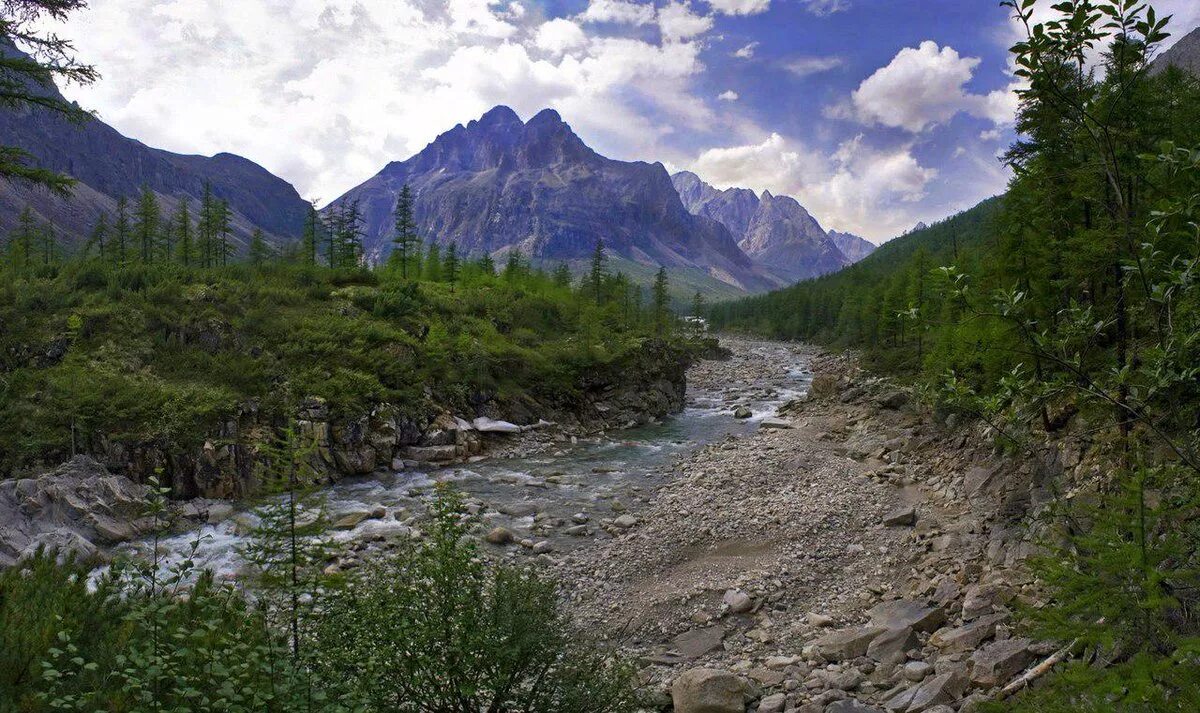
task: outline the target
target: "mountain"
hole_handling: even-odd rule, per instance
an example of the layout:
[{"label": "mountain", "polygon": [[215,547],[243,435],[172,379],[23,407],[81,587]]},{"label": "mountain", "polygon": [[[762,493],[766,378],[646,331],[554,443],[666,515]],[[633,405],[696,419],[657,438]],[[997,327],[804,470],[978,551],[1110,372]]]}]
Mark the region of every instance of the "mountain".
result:
[{"label": "mountain", "polygon": [[422,238],[444,245],[455,242],[461,252],[500,256],[514,249],[541,261],[585,261],[600,239],[612,255],[643,265],[687,271],[751,292],[771,285],[739,247],[730,232],[719,222],[687,212],[662,164],[611,160],[590,149],[552,109],[545,109],[525,123],[509,107],[497,106],[476,120],[447,131],[410,159],[390,163],[377,174],[330,204],[358,201],[364,218],[364,248],[370,261],[382,260],[391,250],[394,208],[401,188],[407,183],[414,194],[415,216]]},{"label": "mountain", "polygon": [[830,230],[828,234],[835,244],[851,263],[856,263],[871,254],[878,246],[865,239],[853,234]]},{"label": "mountain", "polygon": [[[48,109],[0,107],[0,145],[14,146],[30,153],[32,164],[74,177],[78,182],[70,198],[62,198],[22,183],[0,180],[0,236],[12,229],[21,210],[28,204],[42,220],[53,224],[68,246],[78,246],[86,238],[102,211],[112,215],[121,196],[134,201],[144,185],[159,195],[166,216],[185,195],[197,203],[208,181],[215,196],[228,202],[232,210],[233,240],[244,244],[255,227],[260,228],[278,243],[301,234],[308,205],[292,185],[251,161],[226,152],[210,157],[177,154],[153,148],[124,136],[97,118],[75,124]],[[0,45],[0,56],[10,56],[18,50]],[[44,92],[61,99],[56,88]]]},{"label": "mountain", "polygon": [[732,233],[741,249],[764,270],[774,275],[779,283],[785,284],[839,270],[850,262],[814,217],[792,197],[776,196],[765,190],[760,196],[745,188],[716,189],[691,172],[684,171],[672,175],[672,181],[687,209],[694,214],[718,221]]},{"label": "mountain", "polygon": [[1200,76],[1200,28],[1196,28],[1176,42],[1153,61],[1150,68],[1150,74],[1156,74],[1165,71],[1167,67],[1173,66],[1196,75]]}]

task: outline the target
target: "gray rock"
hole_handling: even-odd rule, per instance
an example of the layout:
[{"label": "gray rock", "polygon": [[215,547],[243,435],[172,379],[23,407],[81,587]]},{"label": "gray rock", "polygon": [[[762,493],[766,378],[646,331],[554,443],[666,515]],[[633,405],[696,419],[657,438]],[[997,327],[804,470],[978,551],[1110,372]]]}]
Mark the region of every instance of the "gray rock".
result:
[{"label": "gray rock", "polygon": [[734,410],[733,414],[735,419],[748,419],[752,417],[753,413],[751,409],[741,405]]},{"label": "gray rock", "polygon": [[480,432],[487,433],[504,433],[509,434],[522,432],[522,428],[515,424],[505,421],[495,420],[485,417],[478,417],[472,423],[474,429]]},{"label": "gray rock", "polygon": [[925,679],[933,670],[933,666],[926,662],[922,661],[910,661],[904,665],[901,672],[903,677],[908,681],[919,682]]},{"label": "gray rock", "polygon": [[823,713],[884,713],[879,708],[873,707],[852,699],[846,699],[829,703],[824,709]]},{"label": "gray rock", "polygon": [[715,626],[701,629],[690,630],[675,637],[672,641],[673,648],[686,658],[693,659],[698,657],[721,646],[725,633],[724,627]]},{"label": "gray rock", "polygon": [[970,678],[973,684],[983,688],[990,688],[1007,683],[1028,666],[1036,658],[1029,650],[1030,640],[1021,638],[996,641],[976,651],[970,658],[971,668]]},{"label": "gray rock", "polygon": [[888,409],[899,409],[909,402],[909,398],[908,394],[902,391],[893,391],[879,398],[877,402],[880,407]]},{"label": "gray rock", "polygon": [[793,428],[793,424],[789,421],[775,417],[769,417],[761,421],[758,428],[772,430],[784,430]]},{"label": "gray rock", "polygon": [[749,612],[753,606],[753,601],[751,597],[741,590],[730,589],[726,591],[723,597],[723,602],[731,613],[738,614]]},{"label": "gray rock", "polygon": [[821,637],[813,642],[822,656],[831,661],[839,661],[851,659],[865,655],[870,643],[886,630],[881,627],[867,626],[836,631]]},{"label": "gray rock", "polygon": [[787,700],[785,693],[776,693],[765,697],[760,701],[758,711],[760,713],[783,713]]},{"label": "gray rock", "polygon": [[952,703],[962,696],[966,682],[962,676],[955,672],[938,675],[926,680],[917,688],[906,709],[906,713],[923,713],[937,706]]},{"label": "gray rock", "polygon": [[870,623],[874,626],[890,629],[899,629],[910,627],[916,631],[929,633],[934,631],[946,621],[945,611],[939,607],[930,607],[913,601],[900,599],[883,602],[869,610]]},{"label": "gray rock", "polygon": [[370,517],[369,511],[354,511],[342,515],[335,520],[332,524],[332,529],[345,530],[350,530],[355,528],[361,523]]},{"label": "gray rock", "polygon": [[1006,615],[989,615],[969,624],[955,628],[949,627],[937,630],[930,638],[928,643],[946,653],[965,652],[977,648],[986,640],[994,636],[997,623],[1005,619]]},{"label": "gray rock", "polygon": [[617,517],[613,522],[613,524],[620,529],[629,529],[637,525],[638,519],[632,515],[627,514]]},{"label": "gray rock", "polygon": [[910,526],[915,524],[917,517],[916,508],[910,505],[905,505],[897,508],[884,515],[881,521],[884,525],[891,526]]},{"label": "gray rock", "polygon": [[902,628],[889,629],[872,640],[866,651],[868,657],[879,662],[885,662],[894,664],[906,660],[905,652],[920,647],[920,643],[912,627],[906,626]]},{"label": "gray rock", "polygon": [[741,679],[732,673],[716,669],[700,668],[686,671],[675,680],[672,686],[672,700],[675,713],[744,713],[745,709],[744,699],[745,685]]},{"label": "gray rock", "polygon": [[506,545],[512,543],[515,538],[514,533],[506,528],[502,527],[496,527],[487,533],[484,538],[486,542],[496,545]]},{"label": "gray rock", "polygon": [[407,458],[420,462],[435,463],[452,461],[457,458],[459,454],[458,447],[454,445],[445,445],[443,446],[409,447],[405,450]]}]

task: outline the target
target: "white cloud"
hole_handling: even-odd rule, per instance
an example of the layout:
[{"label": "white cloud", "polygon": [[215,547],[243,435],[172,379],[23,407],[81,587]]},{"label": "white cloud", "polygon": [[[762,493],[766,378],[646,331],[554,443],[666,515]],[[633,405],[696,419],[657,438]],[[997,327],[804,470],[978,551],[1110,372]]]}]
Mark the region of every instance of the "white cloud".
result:
[{"label": "white cloud", "polygon": [[1010,123],[1015,115],[1016,97],[1010,88],[983,95],[970,94],[965,88],[980,60],[972,57],[962,57],[953,47],[939,47],[937,43],[926,40],[917,48],[903,48],[890,62],[862,82],[852,95],[853,108],[861,121],[892,127],[898,127],[915,133],[935,124],[943,123],[962,111],[999,125]]},{"label": "white cloud", "polygon": [[538,27],[535,38],[536,45],[540,48],[557,55],[586,46],[588,39],[581,26],[570,20],[557,18],[544,23]]},{"label": "white cloud", "polygon": [[686,40],[706,32],[713,27],[714,21],[712,17],[700,15],[693,12],[690,3],[686,0],[679,1],[673,0],[659,10],[658,21],[664,40],[669,41]]},{"label": "white cloud", "polygon": [[756,41],[747,44],[733,53],[733,56],[742,59],[752,59],[760,43]]},{"label": "white cloud", "polygon": [[1000,139],[1002,133],[997,129],[984,130],[979,134],[979,138],[983,141],[995,141]]},{"label": "white cloud", "polygon": [[751,15],[764,12],[769,9],[771,0],[707,0],[714,10],[723,14],[736,15]]},{"label": "white cloud", "polygon": [[808,11],[819,16],[824,16],[850,9],[850,0],[801,0],[802,4],[805,5]]},{"label": "white cloud", "polygon": [[783,67],[788,71],[797,76],[802,77],[825,72],[842,66],[845,62],[841,57],[833,56],[810,56],[794,58],[783,63]]},{"label": "white cloud", "polygon": [[656,13],[652,3],[639,2],[635,0],[590,0],[585,12],[579,17],[586,22],[607,22],[637,25],[651,24],[654,20]]},{"label": "white cloud", "polygon": [[878,239],[892,237],[911,225],[921,209],[917,204],[926,198],[928,186],[938,175],[937,170],[924,166],[912,155],[912,145],[881,149],[871,147],[862,135],[843,142],[830,157],[773,132],[760,142],[739,146],[709,149],[690,162],[690,168],[718,187],[741,186],[794,196],[820,220],[857,234]]},{"label": "white cloud", "polygon": [[739,97],[738,93],[731,90],[727,90],[718,95],[718,99],[725,101],[732,102],[737,101]]}]

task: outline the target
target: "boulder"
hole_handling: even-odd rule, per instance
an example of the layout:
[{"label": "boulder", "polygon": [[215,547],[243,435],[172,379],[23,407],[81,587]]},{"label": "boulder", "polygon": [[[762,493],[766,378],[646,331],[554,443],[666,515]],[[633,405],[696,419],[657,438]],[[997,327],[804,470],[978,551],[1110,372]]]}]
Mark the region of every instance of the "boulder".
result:
[{"label": "boulder", "polygon": [[419,446],[408,447],[405,452],[407,458],[411,460],[428,463],[436,463],[452,461],[458,457],[459,453],[458,447],[454,445],[442,445],[440,446]]},{"label": "boulder", "polygon": [[761,421],[759,425],[760,429],[784,430],[793,428],[793,424],[789,421],[775,417],[769,417]]},{"label": "boulder", "polygon": [[729,611],[734,614],[740,614],[748,612],[753,608],[753,601],[751,597],[741,590],[730,589],[726,591],[723,597],[723,603],[727,606]]},{"label": "boulder", "polygon": [[1007,683],[1027,667],[1036,658],[1029,650],[1030,640],[1020,638],[993,642],[975,652],[970,658],[971,670],[970,677],[972,683],[982,688],[990,688]]},{"label": "boulder", "polygon": [[340,530],[350,530],[355,528],[361,523],[370,517],[370,511],[355,511],[340,515],[332,524],[332,528]]},{"label": "boulder", "polygon": [[841,383],[839,379],[836,375],[824,373],[814,375],[809,388],[809,394],[815,399],[824,399],[829,398],[837,394],[841,389]]},{"label": "boulder", "polygon": [[881,521],[885,526],[910,526],[915,524],[917,517],[916,508],[910,505],[905,505],[897,508],[884,515]]},{"label": "boulder", "polygon": [[909,400],[909,396],[906,392],[900,391],[892,391],[880,397],[877,402],[880,407],[893,410],[898,409],[907,404]]},{"label": "boulder", "polygon": [[787,701],[785,693],[775,693],[762,698],[759,704],[758,713],[781,713],[784,711]]},{"label": "boulder", "polygon": [[745,713],[744,697],[746,687],[742,680],[734,674],[716,669],[699,668],[686,671],[675,680],[672,686],[672,700],[675,713]]},{"label": "boulder", "polygon": [[920,643],[912,627],[907,626],[902,628],[889,629],[875,638],[867,648],[866,655],[875,661],[895,664],[905,660],[907,651],[920,647]]},{"label": "boulder", "polygon": [[879,709],[852,699],[846,699],[829,703],[824,709],[824,713],[885,713]]},{"label": "boulder", "polygon": [[881,627],[867,626],[834,631],[819,638],[812,643],[824,658],[831,661],[841,661],[855,658],[865,655],[870,643],[886,630]]},{"label": "boulder", "polygon": [[951,704],[961,697],[964,691],[966,682],[964,678],[956,672],[948,672],[926,680],[915,691],[904,713],[924,713],[937,706]]},{"label": "boulder", "polygon": [[511,530],[503,527],[496,527],[486,534],[484,538],[486,542],[496,545],[504,545],[509,544],[514,541],[515,537]]},{"label": "boulder", "polygon": [[932,633],[946,621],[945,611],[939,607],[931,607],[913,601],[899,599],[880,603],[869,611],[871,625],[892,630],[911,627],[914,631]]},{"label": "boulder", "polygon": [[989,615],[969,624],[957,628],[946,627],[935,632],[930,638],[928,643],[946,653],[965,652],[978,648],[982,643],[994,636],[997,623],[1007,618],[1003,615]]},{"label": "boulder", "polygon": [[696,658],[721,646],[725,633],[724,627],[715,626],[701,629],[690,630],[675,637],[672,641],[673,648],[686,658]]},{"label": "boulder", "polygon": [[733,415],[735,419],[750,419],[753,415],[753,411],[749,408],[745,406],[739,406],[734,410]]}]

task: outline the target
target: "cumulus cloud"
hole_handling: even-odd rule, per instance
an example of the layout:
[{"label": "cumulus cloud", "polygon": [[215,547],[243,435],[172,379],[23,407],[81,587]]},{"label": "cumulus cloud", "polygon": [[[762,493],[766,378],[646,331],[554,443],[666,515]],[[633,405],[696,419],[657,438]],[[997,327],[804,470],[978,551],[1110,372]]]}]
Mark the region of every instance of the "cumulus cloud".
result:
[{"label": "cumulus cloud", "polygon": [[794,196],[821,220],[858,234],[878,239],[892,237],[913,223],[921,201],[926,198],[928,185],[939,174],[936,169],[922,165],[913,155],[911,145],[883,149],[872,147],[862,134],[842,143],[832,155],[827,155],[773,132],[759,143],[712,149],[702,152],[688,166],[708,181],[720,187],[739,186]]},{"label": "cumulus cloud", "polygon": [[718,99],[730,102],[737,101],[739,97],[738,93],[731,90],[726,90],[718,95]]},{"label": "cumulus cloud", "polygon": [[850,0],[801,0],[802,4],[812,13],[819,16],[824,16],[850,9]]},{"label": "cumulus cloud", "polygon": [[862,82],[852,95],[853,107],[861,121],[918,132],[934,124],[942,123],[962,112],[1000,124],[1012,122],[1016,109],[1016,96],[1009,88],[984,95],[971,94],[965,88],[980,60],[972,57],[962,57],[952,46],[940,47],[936,42],[926,40],[916,48],[903,48],[890,62]]},{"label": "cumulus cloud", "polygon": [[690,4],[687,0],[678,1],[672,0],[659,11],[658,18],[659,26],[664,39],[668,41],[676,41],[688,39],[704,33],[713,27],[714,21],[712,17],[694,13]]},{"label": "cumulus cloud", "polygon": [[724,14],[735,15],[750,15],[762,13],[769,9],[771,0],[708,0],[709,3],[713,10]]},{"label": "cumulus cloud", "polygon": [[742,59],[749,59],[753,58],[760,43],[756,41],[747,44],[737,50],[733,54],[734,57]]},{"label": "cumulus cloud", "polygon": [[580,17],[586,22],[607,22],[637,25],[649,24],[654,22],[656,13],[652,3],[645,3],[634,0],[590,0],[586,9]]},{"label": "cumulus cloud", "polygon": [[582,28],[573,21],[561,18],[556,18],[542,24],[536,31],[535,42],[538,47],[554,54],[559,54],[585,46],[587,42],[587,37]]},{"label": "cumulus cloud", "polygon": [[844,61],[841,57],[833,56],[812,56],[794,58],[783,62],[784,69],[799,77],[804,77],[829,71],[843,65]]}]

